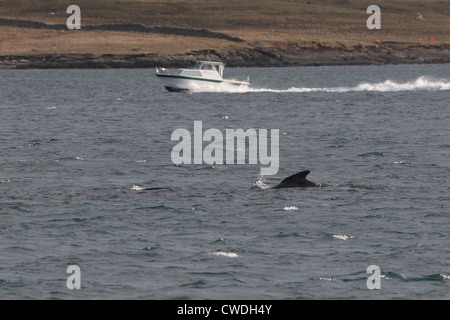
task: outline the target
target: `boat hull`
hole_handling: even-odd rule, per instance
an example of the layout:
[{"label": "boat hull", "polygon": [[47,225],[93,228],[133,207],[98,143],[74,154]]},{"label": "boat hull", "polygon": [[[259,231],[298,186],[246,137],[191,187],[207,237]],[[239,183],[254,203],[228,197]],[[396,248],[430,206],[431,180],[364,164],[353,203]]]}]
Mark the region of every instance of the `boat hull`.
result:
[{"label": "boat hull", "polygon": [[248,87],[248,82],[224,79],[223,80],[191,77],[170,75],[162,74],[155,74],[162,82],[167,91],[176,92],[181,92],[186,91],[190,92],[201,91],[210,91],[225,90],[240,87]]}]

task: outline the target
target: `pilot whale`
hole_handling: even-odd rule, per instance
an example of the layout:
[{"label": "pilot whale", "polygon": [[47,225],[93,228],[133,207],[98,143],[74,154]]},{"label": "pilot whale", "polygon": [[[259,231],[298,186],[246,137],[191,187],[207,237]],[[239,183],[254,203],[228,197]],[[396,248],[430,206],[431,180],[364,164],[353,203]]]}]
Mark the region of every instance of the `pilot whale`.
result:
[{"label": "pilot whale", "polygon": [[271,188],[272,189],[290,188],[305,187],[319,187],[323,185],[307,180],[306,177],[310,172],[309,170],[305,170],[307,171],[302,171],[286,178],[280,183],[277,185]]},{"label": "pilot whale", "polygon": [[[309,170],[305,170],[307,171],[302,171],[288,177],[283,180],[277,185],[269,189],[293,188],[303,187],[320,187],[324,185],[307,180],[306,177],[310,172]],[[167,188],[157,187],[153,187],[151,188],[147,188],[141,189],[148,191],[165,189]]]}]

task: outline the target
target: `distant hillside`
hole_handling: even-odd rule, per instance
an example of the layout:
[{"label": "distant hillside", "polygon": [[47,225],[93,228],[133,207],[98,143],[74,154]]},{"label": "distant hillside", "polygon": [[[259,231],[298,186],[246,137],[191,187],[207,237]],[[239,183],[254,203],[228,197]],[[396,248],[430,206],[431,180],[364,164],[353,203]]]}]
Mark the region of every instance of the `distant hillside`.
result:
[{"label": "distant hillside", "polygon": [[[77,0],[76,4],[81,8],[81,30],[67,30],[64,26],[69,15],[66,11],[69,2],[60,0],[35,1],[31,0],[0,1],[0,57],[28,57],[37,61],[42,56],[98,59],[107,56],[148,56],[147,61],[157,61],[156,57],[162,57],[169,63],[168,56],[182,56],[199,54],[208,50],[235,64],[249,65],[253,57],[263,64],[266,59],[270,65],[303,65],[297,54],[321,51],[352,52],[354,57],[362,52],[365,59],[356,59],[352,63],[389,62],[389,55],[396,58],[391,62],[414,61],[447,62],[444,54],[450,44],[450,1],[436,0],[375,1],[381,9],[381,30],[369,30],[366,25],[367,15],[366,10],[374,1],[354,0],[312,0],[308,1],[280,0],[275,1],[265,0],[188,0],[115,0]],[[305,57],[305,64],[314,64],[311,58],[319,59],[316,64],[327,64],[352,62],[352,55],[342,55],[334,59],[328,54],[325,61],[318,54]],[[377,60],[377,52],[384,53],[385,57]]]}]

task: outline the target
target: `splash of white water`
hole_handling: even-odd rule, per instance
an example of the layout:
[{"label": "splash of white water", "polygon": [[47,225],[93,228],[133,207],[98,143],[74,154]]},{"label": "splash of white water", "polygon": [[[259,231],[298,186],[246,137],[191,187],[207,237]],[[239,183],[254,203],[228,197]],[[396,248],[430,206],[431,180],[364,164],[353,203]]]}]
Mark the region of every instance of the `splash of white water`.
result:
[{"label": "splash of white water", "polygon": [[241,87],[229,86],[211,87],[211,90],[206,90],[210,92],[247,93],[258,92],[289,93],[327,92],[334,92],[338,93],[370,91],[373,92],[387,92],[410,91],[426,90],[431,91],[446,90],[450,90],[450,80],[446,79],[442,79],[438,80],[423,76],[421,76],[415,80],[406,82],[398,82],[391,80],[387,80],[383,82],[375,83],[361,83],[353,87],[292,87],[288,89],[255,88],[251,87]]},{"label": "splash of white water", "polygon": [[237,258],[241,257],[241,256],[235,253],[231,252],[215,251],[217,252],[212,252],[210,253],[211,255],[227,257],[228,258]]},{"label": "splash of white water", "polygon": [[258,178],[258,180],[253,184],[253,188],[254,187],[261,190],[265,190],[270,188],[269,186],[265,184],[265,181],[263,176],[259,175]]}]

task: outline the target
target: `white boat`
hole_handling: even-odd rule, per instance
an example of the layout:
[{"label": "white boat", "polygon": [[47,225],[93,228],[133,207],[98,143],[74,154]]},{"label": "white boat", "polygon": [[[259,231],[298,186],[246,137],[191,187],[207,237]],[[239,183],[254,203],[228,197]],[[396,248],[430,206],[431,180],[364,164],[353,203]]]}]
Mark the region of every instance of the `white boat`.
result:
[{"label": "white boat", "polygon": [[229,79],[223,78],[223,73],[225,66],[223,62],[208,61],[202,60],[204,61],[198,61],[192,69],[169,69],[158,67],[156,69],[156,75],[162,82],[165,88],[169,91],[218,91],[232,87],[249,87],[249,78],[245,81],[240,81],[233,79]]}]

